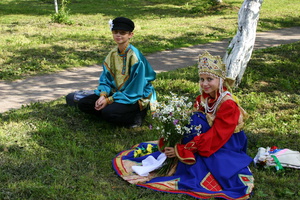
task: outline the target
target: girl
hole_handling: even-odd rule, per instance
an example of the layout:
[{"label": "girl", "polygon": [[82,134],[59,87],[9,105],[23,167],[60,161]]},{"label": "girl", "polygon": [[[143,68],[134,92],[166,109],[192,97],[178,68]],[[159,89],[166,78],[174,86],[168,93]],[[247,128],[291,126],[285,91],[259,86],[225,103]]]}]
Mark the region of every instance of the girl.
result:
[{"label": "girl", "polygon": [[[158,177],[155,171],[144,177],[136,175],[133,171],[125,167],[146,158],[133,158],[131,150],[122,152],[114,159],[114,167],[117,173],[125,179],[132,183],[151,189],[173,193],[182,193],[190,195],[194,197],[203,199],[216,197],[227,199],[249,199],[254,186],[253,181],[253,177],[248,167],[252,160],[246,153],[247,143],[247,137],[241,129],[243,125],[243,121],[246,114],[242,108],[236,102],[229,91],[234,82],[233,80],[226,77],[225,66],[222,62],[220,57],[211,56],[208,52],[199,56],[200,95],[197,97],[194,105],[195,111],[191,118],[190,126],[192,131],[184,137],[182,141],[173,147],[167,147],[161,150],[167,157],[172,158],[176,157],[178,161],[177,165],[173,173],[168,176]],[[158,146],[161,149],[164,145],[164,140],[160,139]],[[156,152],[151,154],[156,158],[161,154]],[[137,146],[142,146],[146,143],[142,143]],[[201,126],[201,130],[195,128]]]}]

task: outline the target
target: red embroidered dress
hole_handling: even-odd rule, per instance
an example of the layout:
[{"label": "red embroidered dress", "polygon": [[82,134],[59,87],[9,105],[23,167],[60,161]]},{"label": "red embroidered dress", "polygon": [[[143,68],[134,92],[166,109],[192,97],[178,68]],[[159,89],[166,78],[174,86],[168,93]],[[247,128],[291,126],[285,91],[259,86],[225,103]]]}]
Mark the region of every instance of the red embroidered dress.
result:
[{"label": "red embroidered dress", "polygon": [[[223,100],[217,109],[216,116],[214,116],[210,113],[208,114],[213,122],[210,122],[212,125],[210,129],[204,134],[197,135],[187,144],[179,144],[175,147],[177,155],[181,161],[187,164],[192,164],[195,162],[194,153],[198,152],[197,153],[202,156],[208,157],[219,149],[229,140],[231,136],[234,132],[238,124],[239,119],[241,114],[239,106],[234,101],[228,94]],[[205,110],[203,106],[201,106],[201,101],[206,100],[206,98],[210,98],[210,96],[204,93],[203,95],[199,95],[196,99],[194,106],[197,111],[204,112]],[[213,99],[208,100],[208,105],[211,106],[217,100]]]},{"label": "red embroidered dress", "polygon": [[[253,182],[254,180],[251,172],[248,167],[253,159],[246,154],[247,144],[247,139],[245,133],[240,130],[243,124],[244,111],[237,104],[232,97],[228,94],[224,97],[218,106],[215,115],[212,113],[204,113],[203,103],[209,96],[205,94],[197,97],[195,104],[196,111],[191,117],[191,122],[188,126],[192,127],[192,133],[187,134],[181,144],[177,144],[175,148],[179,161],[175,173],[171,176],[161,177],[157,177],[156,172],[152,172],[149,176],[139,176],[132,171],[131,166],[142,162],[148,155],[142,157],[134,158],[133,154],[136,147],[145,148],[149,143],[141,143],[128,150],[119,153],[113,161],[113,166],[117,173],[125,180],[133,184],[155,190],[173,193],[180,193],[187,194],[194,197],[204,199],[218,197],[226,199],[249,199],[254,186]],[[160,152],[155,152],[151,154],[156,159],[160,154]],[[214,99],[208,99],[208,105],[212,106]],[[152,146],[157,143],[151,142]]]}]

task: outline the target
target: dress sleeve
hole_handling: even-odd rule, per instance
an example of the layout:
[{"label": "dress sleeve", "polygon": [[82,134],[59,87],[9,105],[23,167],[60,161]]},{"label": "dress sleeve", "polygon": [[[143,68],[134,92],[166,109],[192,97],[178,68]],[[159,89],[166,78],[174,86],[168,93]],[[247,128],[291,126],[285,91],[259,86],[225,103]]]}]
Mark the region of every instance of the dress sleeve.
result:
[{"label": "dress sleeve", "polygon": [[240,115],[240,111],[236,103],[232,100],[227,100],[220,105],[220,107],[216,113],[216,116],[213,124],[211,128],[206,132],[196,136],[191,141],[186,144],[177,144],[175,149],[177,154],[178,158],[184,162],[186,156],[192,156],[193,153],[197,153],[202,156],[208,157],[217,151],[229,140],[235,129],[238,123],[239,115]]}]

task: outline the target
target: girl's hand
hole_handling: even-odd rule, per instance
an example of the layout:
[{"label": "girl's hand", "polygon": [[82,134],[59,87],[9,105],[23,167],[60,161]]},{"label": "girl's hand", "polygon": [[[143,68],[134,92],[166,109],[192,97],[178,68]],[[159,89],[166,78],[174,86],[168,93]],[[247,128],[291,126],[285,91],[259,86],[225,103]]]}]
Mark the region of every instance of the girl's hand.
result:
[{"label": "girl's hand", "polygon": [[167,147],[163,150],[166,150],[164,152],[167,157],[170,158],[176,157],[175,149],[172,147]]}]

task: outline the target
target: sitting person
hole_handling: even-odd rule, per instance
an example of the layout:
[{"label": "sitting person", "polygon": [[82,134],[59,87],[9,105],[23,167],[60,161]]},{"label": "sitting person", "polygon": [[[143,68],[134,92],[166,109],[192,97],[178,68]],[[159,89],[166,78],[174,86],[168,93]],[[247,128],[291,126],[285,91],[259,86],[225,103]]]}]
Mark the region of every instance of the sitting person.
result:
[{"label": "sitting person", "polygon": [[[213,56],[206,52],[199,56],[199,64],[200,88],[201,94],[197,97],[194,105],[195,111],[192,115],[188,127],[192,127],[191,132],[186,134],[182,141],[173,147],[164,147],[164,138],[160,139],[159,142],[148,142],[135,145],[132,149],[121,152],[113,159],[113,166],[118,175],[129,182],[137,185],[155,190],[178,194],[183,193],[198,198],[249,199],[254,185],[254,179],[252,174],[248,167],[253,159],[246,154],[247,144],[247,138],[245,134],[242,130],[244,119],[246,115],[245,111],[241,108],[231,94],[230,89],[234,82],[232,79],[226,77],[225,65],[222,62],[220,57]],[[134,166],[151,156],[158,160],[161,159],[162,154],[169,158],[175,158],[178,160],[177,165],[172,169],[168,175],[162,176],[159,173],[159,169],[143,175],[133,170]],[[134,157],[135,148],[146,148],[150,144],[162,150],[140,157]]]},{"label": "sitting person", "polygon": [[133,20],[123,17],[118,17],[109,22],[113,38],[117,45],[114,49],[112,49],[103,62],[103,71],[100,77],[98,88],[94,92],[94,94],[89,95],[79,100],[78,107],[83,112],[96,115],[100,118],[107,121],[118,125],[131,127],[140,126],[143,120],[146,115],[151,101],[156,101],[156,96],[154,88],[151,83],[156,78],[156,74],[149,63],[139,50],[130,44],[130,39],[134,36],[133,31],[135,27]]}]

